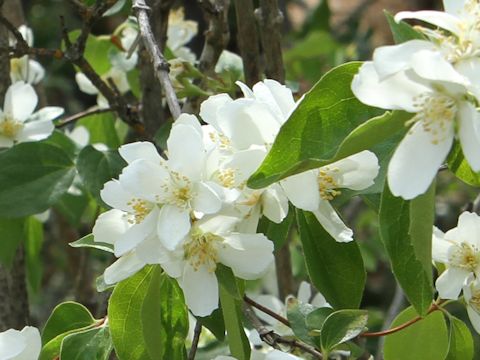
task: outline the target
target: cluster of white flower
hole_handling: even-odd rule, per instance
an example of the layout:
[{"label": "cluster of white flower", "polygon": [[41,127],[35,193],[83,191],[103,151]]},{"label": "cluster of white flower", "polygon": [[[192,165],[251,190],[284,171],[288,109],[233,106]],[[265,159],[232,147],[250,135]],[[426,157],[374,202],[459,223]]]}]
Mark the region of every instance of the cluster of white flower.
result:
[{"label": "cluster of white flower", "polygon": [[403,110],[415,114],[407,124],[411,128],[396,150],[390,162],[388,170],[388,183],[393,194],[409,200],[426,191],[451,148],[455,137],[458,138],[466,159],[474,171],[480,171],[480,117],[477,107],[480,97],[479,77],[480,71],[480,30],[478,26],[478,19],[480,12],[480,3],[476,0],[444,0],[445,12],[434,11],[400,12],[395,17],[396,22],[406,19],[417,19],[434,25],[436,28],[417,27],[424,36],[424,40],[411,40],[398,45],[381,47],[374,52],[373,61],[364,64],[352,83],[352,89],[356,96],[364,103],[386,109]]},{"label": "cluster of white flower", "polygon": [[279,224],[288,214],[288,199],[301,208],[314,212],[324,227],[339,241],[351,241],[351,231],[345,226],[329,203],[339,192],[338,187],[364,188],[372,184],[378,170],[378,159],[370,152],[360,153],[321,169],[305,173],[309,180],[297,186],[295,179],[282,181],[259,191],[246,187],[246,181],[266,156],[281,126],[296,106],[292,93],[288,88],[272,80],[266,80],[257,84],[251,89],[240,83],[245,97],[235,100],[224,94],[212,96],[201,105],[200,115],[207,125],[202,125],[194,115],[182,114],[174,123],[167,142],[168,160],[159,155],[152,143],[140,142],[124,145],[118,150],[127,163],[118,179],[107,182],[101,193],[102,199],[113,209],[100,215],[93,229],[94,241],[112,244],[116,256],[121,258],[104,271],[105,282],[111,284],[127,278],[148,264],[160,264],[167,274],[178,281],[184,292],[187,303],[194,315],[206,316],[218,307],[218,286],[215,272],[218,262],[230,267],[235,275],[243,279],[256,279],[264,273],[273,259],[273,243],[262,234],[256,234],[260,217],[264,216]]},{"label": "cluster of white flower", "polygon": [[[5,95],[3,109],[0,109],[0,149],[10,147],[17,143],[42,140],[46,138],[53,132],[54,128],[52,120],[63,114],[63,109],[59,107],[45,107],[38,111],[34,112],[38,102],[38,97],[32,85],[40,82],[44,76],[44,69],[39,63],[25,55],[20,58],[12,58],[10,62],[10,76],[12,84],[8,89]],[[18,30],[29,46],[33,45],[33,34],[30,28],[23,25]],[[11,45],[14,46],[16,41],[11,39]]]}]

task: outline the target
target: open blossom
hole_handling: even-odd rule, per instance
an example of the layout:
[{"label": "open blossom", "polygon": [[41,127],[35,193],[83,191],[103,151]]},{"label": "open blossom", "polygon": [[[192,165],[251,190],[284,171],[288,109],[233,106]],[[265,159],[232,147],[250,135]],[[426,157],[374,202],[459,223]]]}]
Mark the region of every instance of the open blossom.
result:
[{"label": "open blossom", "polygon": [[198,31],[198,22],[191,20],[185,20],[184,15],[184,8],[179,8],[170,12],[168,21],[167,38],[167,47],[171,50],[175,57],[180,58],[191,63],[196,62],[196,56],[188,47],[184,46],[191,41]]},{"label": "open blossom", "polygon": [[[27,55],[17,58],[12,58],[10,61],[10,78],[12,83],[19,81],[23,81],[32,84],[37,84],[44,78],[45,74],[45,70],[40,63],[32,59]],[[31,29],[25,25],[21,25],[18,29],[19,32],[30,47],[33,46],[33,33]],[[17,40],[14,39],[10,41],[10,45],[15,46]]]},{"label": "open blossom", "polygon": [[207,316],[218,307],[218,296],[219,290],[215,272],[218,262],[231,268],[235,276],[249,281],[261,277],[273,260],[273,243],[262,234],[244,234],[233,231],[239,219],[231,217],[218,215],[219,216],[206,217],[194,223],[189,233],[179,247],[165,256],[160,263],[168,275],[177,279],[184,292],[186,303],[194,315],[201,316]]},{"label": "open blossom", "polygon": [[480,334],[480,282],[478,278],[469,277],[466,282],[463,288],[464,299],[466,303],[467,307],[467,312],[471,323],[474,329]]},{"label": "open blossom", "polygon": [[35,141],[41,140],[46,138],[53,132],[54,128],[52,120],[59,116],[63,113],[63,109],[59,107],[45,107],[36,112],[34,112],[38,102],[38,98],[33,87],[29,84],[20,81],[15,83],[8,88],[5,97],[4,106],[0,113],[0,147],[10,147],[17,143]]},{"label": "open blossom", "polygon": [[37,328],[29,326],[25,326],[21,331],[10,329],[0,333],[0,360],[37,360],[40,354],[41,348],[41,339],[40,334]]},{"label": "open blossom", "polygon": [[458,219],[458,225],[444,234],[436,228],[433,235],[432,250],[432,256],[435,261],[442,263],[446,265],[446,269],[438,278],[435,285],[440,297],[444,299],[457,299],[464,285],[466,284],[469,277],[480,275],[480,218],[477,214],[468,212],[463,212]]},{"label": "open blossom", "polygon": [[280,182],[287,196],[294,206],[300,209],[312,212],[323,227],[337,242],[347,242],[353,240],[353,231],[346,226],[330,203],[335,197],[341,193],[341,188],[346,188],[354,190],[360,190],[365,189],[373,184],[379,170],[378,160],[375,154],[369,151],[364,151],[335,162],[329,165],[288,177]]},{"label": "open blossom", "polygon": [[412,199],[426,191],[449,152],[452,146],[455,136],[458,136],[465,157],[474,171],[480,171],[480,134],[478,127],[480,115],[475,106],[469,99],[466,87],[462,84],[454,82],[427,80],[422,78],[411,69],[402,71],[381,80],[373,63],[367,62],[362,66],[352,82],[352,90],[357,97],[366,104],[386,109],[401,110],[416,114],[406,124],[410,129],[395,151],[388,168],[388,184],[393,194],[408,199]]}]

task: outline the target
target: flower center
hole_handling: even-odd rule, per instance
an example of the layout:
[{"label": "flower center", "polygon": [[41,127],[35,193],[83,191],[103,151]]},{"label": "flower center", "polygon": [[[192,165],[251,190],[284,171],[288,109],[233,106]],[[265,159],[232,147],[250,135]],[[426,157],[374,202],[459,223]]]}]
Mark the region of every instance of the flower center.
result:
[{"label": "flower center", "polygon": [[341,192],[338,188],[338,184],[334,178],[331,173],[340,171],[337,169],[331,169],[328,167],[324,167],[319,170],[317,177],[318,187],[320,193],[320,197],[324,200],[331,201],[337,196],[341,194]]},{"label": "flower center", "polygon": [[19,132],[23,129],[24,125],[22,122],[16,121],[7,117],[7,118],[0,122],[0,134],[8,138],[13,139],[14,139]]},{"label": "flower center", "polygon": [[133,212],[130,214],[134,216],[128,220],[129,223],[134,224],[138,224],[142,222],[145,218],[151,211],[153,207],[150,203],[142,199],[136,198],[134,198],[127,202],[127,205],[131,207]]},{"label": "flower center", "polygon": [[424,131],[431,133],[432,137],[431,140],[433,144],[437,144],[447,138],[453,122],[457,114],[457,108],[456,101],[451,97],[440,94],[421,94],[421,95],[414,97],[414,106],[419,110],[413,118],[406,122],[407,127],[413,123],[418,122],[422,124]]},{"label": "flower center", "polygon": [[158,200],[160,202],[165,202],[169,204],[174,205],[180,208],[186,209],[190,206],[190,202],[195,195],[192,191],[192,183],[190,179],[183,175],[175,171],[170,171],[170,178],[171,182],[163,184],[161,186],[166,194],[167,196],[165,200],[166,201]]},{"label": "flower center", "polygon": [[469,299],[469,304],[476,312],[480,313],[480,290],[475,290],[472,294],[472,296],[470,300]]},{"label": "flower center", "polygon": [[231,189],[235,187],[235,170],[232,168],[226,168],[228,169],[219,170],[218,173],[217,177],[220,184],[226,188],[227,188]]},{"label": "flower center", "polygon": [[217,243],[222,240],[220,237],[211,233],[203,233],[198,230],[192,230],[191,236],[191,240],[184,244],[184,253],[185,258],[196,271],[202,266],[206,266],[209,272],[215,272],[218,261]]},{"label": "flower center", "polygon": [[210,131],[209,136],[212,142],[216,143],[221,150],[229,150],[231,147],[231,142],[229,138],[223,134],[216,132],[211,132]]},{"label": "flower center", "polygon": [[450,265],[470,271],[474,273],[480,264],[478,257],[478,249],[475,247],[465,242],[460,243],[462,244],[457,244],[454,246],[452,251],[449,255],[449,261]]}]

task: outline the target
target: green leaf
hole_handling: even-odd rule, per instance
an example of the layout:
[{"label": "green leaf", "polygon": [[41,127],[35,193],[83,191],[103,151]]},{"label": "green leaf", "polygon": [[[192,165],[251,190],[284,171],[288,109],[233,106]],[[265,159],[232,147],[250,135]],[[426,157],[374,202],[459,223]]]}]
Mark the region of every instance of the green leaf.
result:
[{"label": "green leaf", "polygon": [[36,214],[45,211],[61,197],[69,188],[73,180],[75,173],[74,165],[67,154],[60,148],[56,146],[38,142],[20,144],[0,153],[0,217],[12,218]]},{"label": "green leaf", "polygon": [[43,228],[43,224],[33,217],[29,217],[26,222],[25,227],[25,250],[26,272],[27,280],[31,291],[35,294],[39,291],[40,288],[43,270],[43,266],[41,252],[44,239]]},{"label": "green leaf", "polygon": [[295,210],[291,205],[289,208],[288,214],[280,224],[275,223],[270,220],[265,216],[261,217],[258,227],[258,232],[264,234],[269,240],[273,241],[274,245],[275,251],[279,251],[285,244],[288,238],[289,232],[290,234],[290,229],[295,220]]},{"label": "green leaf", "polygon": [[456,141],[453,148],[448,157],[447,162],[449,169],[454,173],[456,177],[460,179],[466,183],[473,186],[480,187],[480,174],[473,171],[467,161],[464,157],[461,147],[460,142]]},{"label": "green leaf", "polygon": [[73,227],[78,227],[82,221],[82,217],[87,209],[89,204],[89,199],[87,194],[73,195],[75,194],[66,193],[58,200],[54,206],[55,209],[58,210]]},{"label": "green leaf", "polygon": [[314,339],[310,336],[309,331],[306,325],[306,317],[315,310],[314,306],[310,304],[301,303],[297,299],[293,297],[289,297],[286,302],[287,312],[287,318],[296,337],[305,342],[314,346],[317,345]]},{"label": "green leaf", "polygon": [[355,98],[350,88],[351,82],[361,64],[360,62],[351,62],[335,68],[323,76],[315,86],[307,93],[302,101],[281,129],[269,153],[260,167],[249,179],[248,185],[253,188],[261,188],[288,176],[335,161],[335,155],[342,141],[358,126],[367,120],[380,114],[379,110],[363,104]]},{"label": "green leaf", "polygon": [[189,326],[188,310],[186,306],[182,291],[176,281],[161,273],[160,267],[156,267],[153,274],[151,281],[142,306],[142,315],[143,334],[149,355],[153,359],[160,359],[164,360],[175,359],[181,360],[186,358],[185,342],[188,334]]},{"label": "green leaf", "polygon": [[219,263],[216,269],[215,274],[220,285],[227,291],[228,291],[231,296],[238,300],[243,300],[244,290],[243,286],[239,286],[239,282],[242,280],[239,280],[235,277],[231,268]]},{"label": "green leaf", "polygon": [[25,236],[24,229],[25,223],[25,219],[4,219],[0,218],[0,263],[8,268],[11,267],[19,244],[24,241]]},{"label": "green leaf", "polygon": [[106,251],[112,253],[114,252],[112,244],[109,244],[101,242],[96,242],[95,243],[93,234],[89,234],[76,241],[69,243],[69,245],[75,248],[79,248],[83,247],[94,248],[99,250]]},{"label": "green leaf", "polygon": [[389,12],[385,11],[385,15],[394,39],[397,44],[405,42],[411,40],[418,39],[425,40],[425,37],[421,33],[417,31],[411,26],[407,23],[403,21],[397,23],[394,18]]},{"label": "green leaf", "polygon": [[250,360],[250,356],[251,350],[249,341],[244,331],[242,320],[242,310],[241,312],[242,301],[238,300],[231,296],[229,292],[222,286],[219,286],[220,300],[227,334],[227,338],[231,354],[236,360]]},{"label": "green leaf", "polygon": [[77,360],[108,360],[110,356],[113,346],[108,327],[104,326],[86,330],[68,335],[64,338],[61,346],[60,355],[60,359]]},{"label": "green leaf", "polygon": [[[445,359],[448,351],[448,336],[447,329],[444,317],[441,311],[435,311],[426,316],[426,317],[410,326],[390,335],[385,338],[384,357],[385,360],[410,360],[414,359],[429,360],[434,360]],[[391,328],[399,326],[416,317],[417,314],[414,308],[410,307],[400,313],[392,323]]]},{"label": "green leaf", "polygon": [[129,278],[117,284],[109,300],[108,314],[110,330],[116,354],[120,360],[156,360],[159,358],[152,358],[147,351],[147,344],[143,334],[142,314],[142,310],[146,294],[148,293],[155,270],[155,266],[146,266],[145,268]]},{"label": "green leaf", "polygon": [[328,302],[335,308],[357,308],[360,304],[366,279],[366,275],[362,258],[358,245],[355,241],[347,243],[340,243],[335,241],[323,228],[312,213],[297,210],[296,214],[300,236],[303,247],[303,251],[308,272],[313,284],[325,297]]},{"label": "green leaf", "polygon": [[223,341],[225,338],[225,326],[222,311],[220,308],[215,310],[212,314],[206,317],[197,317],[197,320],[201,322],[203,326],[210,330],[219,341]]},{"label": "green leaf", "polygon": [[472,335],[470,331],[463,321],[453,316],[449,316],[449,348],[447,356],[444,360],[469,360],[473,359],[474,353],[474,345]]},{"label": "green leaf", "polygon": [[379,216],[380,224],[380,234],[390,260],[393,273],[401,286],[410,302],[420,315],[425,315],[431,305],[433,292],[432,279],[431,243],[434,215],[434,205],[435,185],[433,184],[427,192],[410,201],[394,196],[386,185],[382,197]]},{"label": "green leaf", "polygon": [[323,353],[328,353],[338,345],[354,338],[362,332],[367,324],[368,316],[368,312],[365,310],[341,310],[333,313],[326,319],[321,331],[321,345]]},{"label": "green leaf", "polygon": [[95,320],[87,308],[81,304],[69,301],[58,305],[55,307],[46,323],[42,333],[42,343],[45,344],[47,343],[58,335],[65,333],[72,330],[80,329],[95,323]]},{"label": "green leaf", "polygon": [[322,328],[324,323],[328,316],[334,312],[335,311],[331,308],[327,307],[322,307],[324,308],[319,308],[309,313],[306,317],[305,321],[306,325],[309,330],[315,330],[320,331]]},{"label": "green leaf", "polygon": [[[110,50],[114,45],[110,40],[110,36],[96,36],[89,34],[86,43],[84,54],[83,54],[85,58],[90,64],[96,73],[100,75],[104,75],[111,67],[108,55]],[[74,30],[68,34],[70,41],[74,42],[78,38],[80,34],[80,30]]]},{"label": "green leaf", "polygon": [[89,132],[89,144],[105,144],[108,148],[113,149],[118,148],[121,144],[115,125],[116,119],[114,113],[99,113],[101,114],[96,114],[85,117],[79,120],[77,126],[84,126]]},{"label": "green leaf", "polygon": [[96,150],[93,146],[86,146],[80,153],[77,162],[77,166],[78,172],[85,186],[97,199],[101,200],[100,191],[106,182],[114,178],[118,177],[122,169],[126,166],[126,162],[121,157],[116,150],[100,151]]}]

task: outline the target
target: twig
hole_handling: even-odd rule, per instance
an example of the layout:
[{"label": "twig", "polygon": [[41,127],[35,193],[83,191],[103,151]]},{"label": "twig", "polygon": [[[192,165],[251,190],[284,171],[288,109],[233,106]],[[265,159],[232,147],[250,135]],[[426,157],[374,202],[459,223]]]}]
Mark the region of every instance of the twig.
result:
[{"label": "twig", "polygon": [[287,326],[289,327],[291,326],[289,321],[275,312],[256,302],[252,299],[245,295],[244,296],[244,301],[248,304],[263,312],[282,323]]},{"label": "twig", "polygon": [[175,119],[179,117],[181,113],[181,111],[176,94],[172,85],[169,75],[169,65],[156,43],[150,24],[148,16],[148,12],[150,9],[146,4],[144,0],[134,0],[132,6],[137,18],[141,35],[145,46],[153,64],[155,74],[161,85],[164,91],[168,106],[172,115]]},{"label": "twig", "polygon": [[273,348],[281,350],[279,344],[287,345],[291,348],[297,348],[308,354],[312,355],[316,359],[323,359],[322,354],[318,350],[311,346],[297,340],[289,338],[283,337],[273,331],[266,328],[261,322],[256,315],[253,309],[250,305],[246,304],[245,303],[244,310],[245,315],[252,325],[259,334],[260,338],[267,344]]},{"label": "twig", "polygon": [[289,243],[289,237],[283,246],[275,252],[275,268],[276,272],[279,295],[280,298],[283,302],[287,297],[287,296],[293,293],[294,281],[292,270],[291,259],[291,255]]},{"label": "twig", "polygon": [[73,115],[61,120],[56,124],[56,128],[60,128],[65,126],[82,118],[89,116],[103,113],[108,112],[114,112],[115,110],[111,108],[100,108],[97,106],[91,108]]},{"label": "twig", "polygon": [[244,72],[246,84],[251,87],[260,80],[261,69],[260,66],[260,56],[259,41],[254,13],[253,0],[234,0],[237,26],[237,41],[239,45],[240,52],[243,62]]},{"label": "twig", "polygon": [[265,57],[265,72],[267,77],[283,83],[285,79],[285,72],[283,63],[282,50],[281,27],[284,20],[283,15],[278,6],[278,0],[260,0],[260,7],[256,9],[255,14],[260,25],[261,31],[260,31],[263,50]]},{"label": "twig", "polygon": [[194,360],[198,346],[199,341],[202,329],[202,325],[200,321],[197,320],[195,326],[194,330],[194,334],[191,347],[188,356],[188,360]]}]

